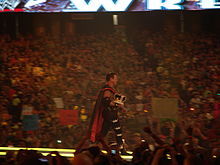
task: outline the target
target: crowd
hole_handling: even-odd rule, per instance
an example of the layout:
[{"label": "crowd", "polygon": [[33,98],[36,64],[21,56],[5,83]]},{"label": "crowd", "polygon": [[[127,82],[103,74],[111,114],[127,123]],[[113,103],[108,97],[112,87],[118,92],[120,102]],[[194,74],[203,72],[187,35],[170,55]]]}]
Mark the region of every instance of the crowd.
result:
[{"label": "crowd", "polygon": [[[2,35],[0,39],[0,70],[0,103],[0,129],[1,133],[0,140],[0,146],[75,148],[85,134],[87,128],[95,98],[104,81],[105,74],[113,71],[119,73],[119,91],[127,97],[126,106],[127,112],[120,115],[124,133],[126,150],[138,151],[134,157],[136,164],[152,163],[155,157],[162,158],[165,150],[176,151],[176,154],[180,153],[177,145],[181,144],[184,151],[185,156],[191,159],[195,155],[191,155],[192,148],[200,149],[205,152],[212,151],[209,158],[218,152],[219,142],[219,87],[220,60],[218,56],[220,52],[219,37],[213,34],[193,34],[189,33],[175,34],[161,32],[153,33],[149,31],[140,32],[125,36],[117,33],[109,34],[92,34],[56,37],[52,36],[42,36],[38,38],[31,36],[21,36],[16,39],[12,39],[6,35]],[[178,119],[166,119],[162,120],[153,114],[152,103],[152,98],[175,98],[178,103]],[[79,111],[79,122],[75,125],[61,125],[58,114],[59,109]],[[27,109],[29,113],[38,115],[39,123],[38,128],[31,130],[24,130],[23,118],[27,115]],[[154,136],[149,136],[149,129],[141,130],[145,124],[152,129],[151,135],[157,134],[162,143],[157,141]],[[110,161],[97,151],[99,161]],[[64,104],[59,107],[54,98],[60,98]],[[137,149],[137,145],[143,145],[142,140],[147,142],[149,149],[144,146]],[[203,153],[199,154],[200,161],[205,159]]]},{"label": "crowd", "polygon": [[[208,149],[200,146],[193,136],[193,127],[188,127],[185,131],[187,135],[187,138],[185,138],[184,143],[180,139],[175,137],[173,143],[168,144],[161,140],[161,138],[151,131],[150,127],[144,127],[143,129],[145,133],[155,141],[155,146],[153,147],[146,141],[142,139],[136,146],[133,151],[131,160],[122,159],[117,146],[111,145],[111,146],[106,143],[105,140],[100,137],[100,145],[91,145],[89,146],[86,144],[87,136],[82,137],[79,143],[76,148],[75,155],[73,159],[68,159],[62,156],[57,152],[52,152],[46,156],[44,156],[36,151],[32,150],[25,150],[21,149],[16,153],[12,152],[8,152],[5,159],[0,159],[0,163],[4,165],[14,164],[23,165],[35,164],[38,165],[44,164],[63,165],[125,165],[187,165],[195,165],[199,164],[208,165],[215,165],[219,164],[219,148],[214,148]],[[105,149],[106,152],[104,152],[100,149]]]}]

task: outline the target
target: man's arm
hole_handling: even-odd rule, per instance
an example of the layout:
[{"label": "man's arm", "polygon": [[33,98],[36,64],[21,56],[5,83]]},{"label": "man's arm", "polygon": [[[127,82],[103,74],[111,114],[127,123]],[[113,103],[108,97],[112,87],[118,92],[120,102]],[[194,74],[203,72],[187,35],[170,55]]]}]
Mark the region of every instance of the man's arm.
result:
[{"label": "man's arm", "polygon": [[103,98],[103,102],[105,106],[115,106],[115,104],[112,100],[113,94],[111,91],[107,90],[105,92],[104,90]]},{"label": "man's arm", "polygon": [[156,143],[160,145],[164,145],[164,142],[156,135],[155,135],[149,127],[144,127],[143,131],[144,129],[144,133],[145,132],[149,134],[156,142]]}]

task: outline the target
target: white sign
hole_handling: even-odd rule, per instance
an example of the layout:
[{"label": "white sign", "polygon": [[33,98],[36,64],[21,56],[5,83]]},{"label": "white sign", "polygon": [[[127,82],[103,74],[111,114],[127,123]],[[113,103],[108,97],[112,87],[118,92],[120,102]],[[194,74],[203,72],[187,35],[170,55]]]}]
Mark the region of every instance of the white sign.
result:
[{"label": "white sign", "polygon": [[77,9],[77,11],[96,11],[101,7],[102,7],[107,11],[124,11],[130,6],[133,1],[134,0],[117,0],[115,4],[112,0],[92,0],[88,3],[85,2],[85,0],[71,0],[76,7]]},{"label": "white sign", "polygon": [[23,105],[22,110],[22,112],[21,116],[26,115],[32,115],[33,113],[33,106],[29,105]]},{"label": "white sign", "polygon": [[[135,0],[116,0],[115,4],[112,0],[90,0],[88,3],[84,0],[71,0],[71,2],[75,5],[76,9],[73,9],[73,11],[82,12],[87,12],[85,11],[91,12],[95,12],[99,10],[102,6],[106,11],[127,11],[128,8],[133,4]],[[173,9],[178,10],[184,9],[184,5],[180,4],[186,1],[184,0],[143,0],[142,3],[144,7],[144,10],[175,10]],[[196,9],[213,9],[220,8],[220,2],[218,2],[218,0],[196,0],[192,3],[186,4],[187,7],[197,6],[198,8]],[[192,2],[194,1],[189,1]]]},{"label": "white sign", "polygon": [[63,109],[64,107],[63,99],[61,98],[53,98],[54,102],[55,102],[56,108]]}]

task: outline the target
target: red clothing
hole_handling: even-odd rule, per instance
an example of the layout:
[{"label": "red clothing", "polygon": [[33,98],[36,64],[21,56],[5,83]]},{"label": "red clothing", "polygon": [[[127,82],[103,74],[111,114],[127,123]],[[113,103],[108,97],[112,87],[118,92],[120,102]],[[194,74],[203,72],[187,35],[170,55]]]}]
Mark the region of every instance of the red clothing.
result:
[{"label": "red clothing", "polygon": [[116,93],[112,88],[108,86],[104,86],[100,91],[97,99],[96,102],[93,112],[90,124],[90,138],[92,142],[94,142],[98,139],[96,139],[97,135],[99,135],[102,129],[104,119],[103,118],[103,112],[104,108],[105,108],[103,103],[102,101],[104,92],[107,90],[109,90],[114,93]]}]

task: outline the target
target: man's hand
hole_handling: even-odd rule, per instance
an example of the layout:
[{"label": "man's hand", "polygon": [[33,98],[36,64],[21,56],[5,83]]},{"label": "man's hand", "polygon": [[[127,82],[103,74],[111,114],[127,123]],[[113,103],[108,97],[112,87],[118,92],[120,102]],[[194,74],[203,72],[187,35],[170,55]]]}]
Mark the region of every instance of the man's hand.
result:
[{"label": "man's hand", "polygon": [[122,109],[125,109],[124,104],[117,104],[118,107]]},{"label": "man's hand", "polygon": [[124,105],[125,104],[118,104],[117,106],[120,108],[123,113],[126,113],[127,111]]},{"label": "man's hand", "polygon": [[116,106],[116,104],[113,100],[112,102],[111,100],[110,105],[112,107]]}]

